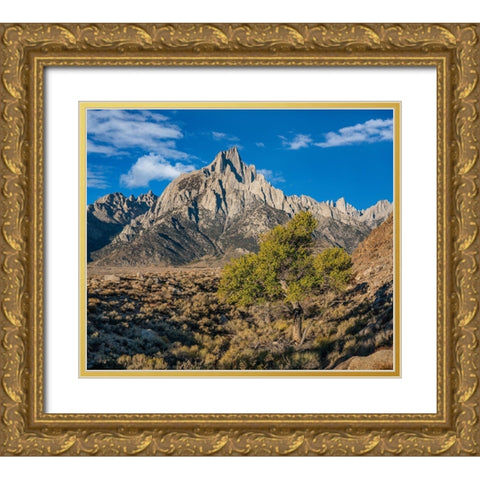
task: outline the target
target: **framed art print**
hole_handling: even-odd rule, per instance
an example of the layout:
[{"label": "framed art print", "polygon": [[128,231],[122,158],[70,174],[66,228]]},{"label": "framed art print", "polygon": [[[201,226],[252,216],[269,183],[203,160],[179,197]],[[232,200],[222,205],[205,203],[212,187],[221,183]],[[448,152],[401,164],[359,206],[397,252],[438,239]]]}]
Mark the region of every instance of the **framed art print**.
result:
[{"label": "framed art print", "polygon": [[1,25],[2,98],[1,177],[2,230],[1,403],[1,453],[9,455],[478,455],[478,195],[476,181],[478,174],[478,25],[339,25],[294,24],[62,25]]}]

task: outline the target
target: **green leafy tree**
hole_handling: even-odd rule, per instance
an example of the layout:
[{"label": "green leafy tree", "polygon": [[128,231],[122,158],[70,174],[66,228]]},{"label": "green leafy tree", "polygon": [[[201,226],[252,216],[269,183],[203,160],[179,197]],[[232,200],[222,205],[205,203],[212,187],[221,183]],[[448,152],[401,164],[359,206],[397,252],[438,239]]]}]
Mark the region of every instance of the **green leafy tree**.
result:
[{"label": "green leafy tree", "polygon": [[328,249],[316,256],[312,255],[313,233],[317,225],[316,219],[308,212],[301,212],[285,225],[279,225],[261,237],[259,252],[255,254],[252,253],[233,260],[224,267],[218,293],[223,300],[229,303],[246,306],[263,302],[282,301],[288,305],[293,318],[292,338],[296,342],[303,342],[302,325],[304,314],[301,304],[302,300],[316,292],[320,293],[323,289],[343,289],[349,281],[351,263],[350,256],[343,250],[339,248]]}]

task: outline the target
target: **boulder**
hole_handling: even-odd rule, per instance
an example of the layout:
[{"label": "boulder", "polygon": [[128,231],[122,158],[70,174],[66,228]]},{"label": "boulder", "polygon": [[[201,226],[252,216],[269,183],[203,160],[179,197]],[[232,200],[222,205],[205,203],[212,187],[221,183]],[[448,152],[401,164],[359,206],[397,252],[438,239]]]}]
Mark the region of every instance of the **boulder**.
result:
[{"label": "boulder", "polygon": [[334,370],[360,370],[364,371],[373,370],[393,370],[393,349],[384,349],[382,350],[378,350],[372,354],[364,357],[356,356],[352,357],[336,366]]}]

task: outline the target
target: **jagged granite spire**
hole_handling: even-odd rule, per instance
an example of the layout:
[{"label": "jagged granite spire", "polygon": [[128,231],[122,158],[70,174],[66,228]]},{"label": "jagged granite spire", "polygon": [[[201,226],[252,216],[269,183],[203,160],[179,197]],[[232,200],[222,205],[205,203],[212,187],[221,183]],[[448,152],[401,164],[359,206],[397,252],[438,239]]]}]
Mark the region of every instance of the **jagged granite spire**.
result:
[{"label": "jagged granite spire", "polygon": [[343,213],[352,214],[356,216],[357,212],[358,212],[356,208],[351,205],[347,203],[344,197],[341,197],[332,205],[336,207],[336,208],[343,212]]},{"label": "jagged granite spire", "polygon": [[211,164],[206,168],[213,173],[225,174],[229,172],[233,175],[238,182],[245,183],[249,183],[255,180],[256,174],[255,166],[248,166],[241,160],[237,145],[228,150],[219,152]]}]

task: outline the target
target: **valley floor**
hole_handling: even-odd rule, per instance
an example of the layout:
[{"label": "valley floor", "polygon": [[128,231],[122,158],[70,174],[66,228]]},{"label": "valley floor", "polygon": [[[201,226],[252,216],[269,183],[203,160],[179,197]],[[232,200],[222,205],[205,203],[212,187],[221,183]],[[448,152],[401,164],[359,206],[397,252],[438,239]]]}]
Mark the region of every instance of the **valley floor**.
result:
[{"label": "valley floor", "polygon": [[334,369],[347,370],[391,370],[393,366],[393,332],[392,281],[373,288],[367,283],[359,283],[340,295],[313,297],[303,302],[305,338],[301,346],[291,341],[291,315],[286,306],[279,302],[250,307],[238,307],[221,303],[216,294],[221,269],[211,268],[109,268],[88,266],[87,368],[94,370],[314,370]]}]

